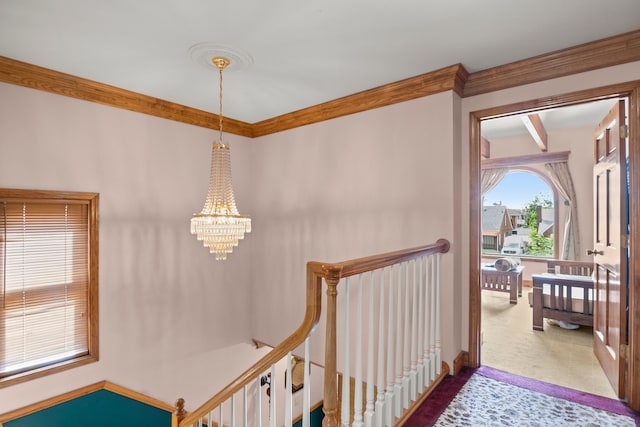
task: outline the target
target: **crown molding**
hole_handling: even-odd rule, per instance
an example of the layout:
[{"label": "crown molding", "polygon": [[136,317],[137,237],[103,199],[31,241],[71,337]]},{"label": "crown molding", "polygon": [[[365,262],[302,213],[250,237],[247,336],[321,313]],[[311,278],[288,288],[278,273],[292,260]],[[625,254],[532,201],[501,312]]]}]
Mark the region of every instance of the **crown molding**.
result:
[{"label": "crown molding", "polygon": [[[150,115],[202,127],[218,130],[218,115],[112,86],[4,57],[0,55],[0,81],[65,96]],[[224,127],[226,132],[244,136],[252,137],[251,126],[247,123],[225,117]]]},{"label": "crown molding", "polygon": [[253,124],[254,138],[279,132],[297,127],[320,122],[344,116],[406,101],[451,90],[461,95],[468,73],[460,63],[445,68],[354,94],[259,122]]},{"label": "crown molding", "polygon": [[[446,91],[452,91],[463,97],[467,97],[564,76],[640,60],[640,30],[638,30],[469,74],[462,64],[458,64],[296,111],[252,124],[225,117],[225,132],[253,138],[332,119]],[[156,98],[0,56],[0,81],[163,118],[206,128],[218,130],[218,115]]]},{"label": "crown molding", "polygon": [[467,97],[537,82],[640,60],[640,29],[596,41],[568,48],[476,72],[470,74],[464,87],[463,96]]}]

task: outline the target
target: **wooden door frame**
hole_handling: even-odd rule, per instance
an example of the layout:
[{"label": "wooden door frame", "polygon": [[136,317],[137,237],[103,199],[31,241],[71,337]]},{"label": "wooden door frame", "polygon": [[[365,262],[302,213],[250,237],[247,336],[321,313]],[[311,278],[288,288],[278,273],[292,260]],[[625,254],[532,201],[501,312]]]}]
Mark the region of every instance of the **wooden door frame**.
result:
[{"label": "wooden door frame", "polygon": [[469,282],[469,328],[468,365],[475,368],[480,366],[481,360],[480,337],[481,331],[480,246],[480,170],[480,147],[481,143],[480,124],[482,120],[522,113],[601,100],[616,97],[627,97],[629,104],[629,137],[628,141],[629,159],[629,217],[631,233],[629,237],[630,256],[629,267],[629,320],[628,331],[627,372],[636,374],[627,376],[626,400],[629,406],[636,411],[640,411],[640,262],[632,262],[640,259],[640,81],[624,83],[549,97],[476,111],[470,113],[469,166],[470,177]]}]

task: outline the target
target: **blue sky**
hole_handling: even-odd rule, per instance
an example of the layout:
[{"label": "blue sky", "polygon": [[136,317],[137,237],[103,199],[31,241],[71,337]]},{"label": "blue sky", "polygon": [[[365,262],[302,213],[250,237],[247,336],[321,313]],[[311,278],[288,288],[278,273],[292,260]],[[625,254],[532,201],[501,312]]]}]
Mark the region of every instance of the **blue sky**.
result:
[{"label": "blue sky", "polygon": [[505,177],[498,185],[498,186],[485,196],[484,205],[489,205],[500,202],[509,208],[514,209],[520,209],[536,195],[542,194],[547,198],[552,200],[552,194],[550,189],[546,183],[541,179],[533,174],[525,172],[510,172]]}]

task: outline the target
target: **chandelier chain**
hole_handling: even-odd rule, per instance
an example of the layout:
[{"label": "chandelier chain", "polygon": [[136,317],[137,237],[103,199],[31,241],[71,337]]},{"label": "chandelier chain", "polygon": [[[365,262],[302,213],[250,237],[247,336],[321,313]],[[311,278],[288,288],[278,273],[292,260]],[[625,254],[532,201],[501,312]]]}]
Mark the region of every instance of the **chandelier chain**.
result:
[{"label": "chandelier chain", "polygon": [[223,86],[223,81],[222,83],[223,75],[223,68],[219,66],[219,125],[220,143],[223,143],[223,114],[222,110]]}]

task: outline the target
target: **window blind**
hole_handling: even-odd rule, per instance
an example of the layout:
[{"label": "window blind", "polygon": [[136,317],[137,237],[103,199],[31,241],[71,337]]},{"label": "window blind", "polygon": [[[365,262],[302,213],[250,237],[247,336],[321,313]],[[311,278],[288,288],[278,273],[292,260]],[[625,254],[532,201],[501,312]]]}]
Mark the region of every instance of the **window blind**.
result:
[{"label": "window blind", "polygon": [[89,348],[89,323],[87,318],[89,282],[88,262],[89,252],[89,201],[70,201],[54,200],[16,201],[0,199],[0,378],[46,366],[88,354]]}]

